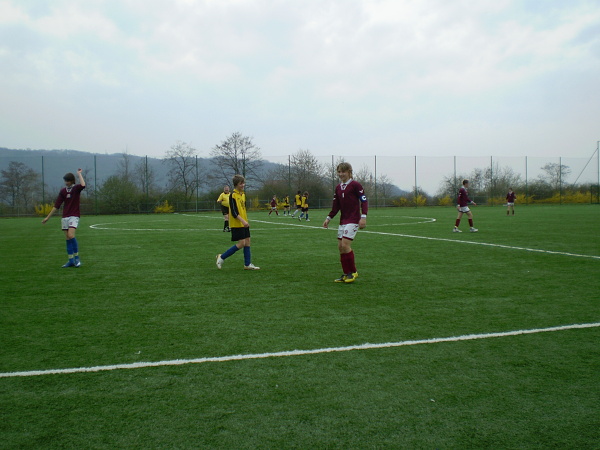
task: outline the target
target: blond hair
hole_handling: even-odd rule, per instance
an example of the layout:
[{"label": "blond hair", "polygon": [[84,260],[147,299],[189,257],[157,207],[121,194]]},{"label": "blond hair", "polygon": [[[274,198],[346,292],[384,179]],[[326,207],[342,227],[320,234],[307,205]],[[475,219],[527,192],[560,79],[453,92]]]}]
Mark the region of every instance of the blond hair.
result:
[{"label": "blond hair", "polygon": [[339,163],[336,169],[336,171],[341,172],[349,172],[351,177],[352,175],[352,167],[350,163],[346,162],[343,162]]}]

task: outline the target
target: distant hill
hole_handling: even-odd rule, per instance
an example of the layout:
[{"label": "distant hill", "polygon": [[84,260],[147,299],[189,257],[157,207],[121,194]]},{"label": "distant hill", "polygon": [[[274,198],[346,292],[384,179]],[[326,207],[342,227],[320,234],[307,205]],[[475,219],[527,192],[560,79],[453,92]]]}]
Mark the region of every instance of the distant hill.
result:
[{"label": "distant hill", "polygon": [[[0,170],[5,170],[11,161],[21,162],[41,174],[43,163],[44,181],[50,187],[57,187],[62,185],[62,177],[67,172],[74,172],[81,167],[87,174],[87,181],[92,185],[95,176],[98,185],[102,184],[105,179],[119,172],[123,158],[123,153],[103,154],[95,154],[81,151],[60,149],[48,150],[41,149],[37,150],[28,149],[24,150],[9,149],[0,147]],[[148,157],[148,165],[154,172],[156,185],[163,188],[168,182],[168,174],[170,167],[159,158]],[[198,157],[199,166],[204,173],[216,171],[212,158],[206,158]],[[131,169],[144,161],[145,157],[134,155],[128,155],[130,161]],[[277,166],[273,163],[264,160],[263,170],[268,171]]]},{"label": "distant hill", "polygon": [[[86,181],[92,186],[96,184],[100,185],[109,177],[118,173],[123,159],[123,153],[103,154],[97,154],[75,150],[61,149],[46,150],[42,149],[10,149],[0,147],[0,170],[7,169],[11,161],[21,162],[41,174],[43,165],[44,180],[49,189],[57,189],[63,184],[62,177],[67,172],[75,172],[78,168],[82,168],[86,174]],[[155,184],[159,187],[167,186],[169,166],[161,159],[148,157],[148,165],[155,173]],[[216,168],[212,159],[199,157],[198,161],[203,173],[215,173]],[[131,170],[143,161],[145,157],[134,155],[129,155]],[[264,160],[262,169],[265,174],[276,168],[277,164]],[[393,185],[391,195],[396,196],[407,194],[407,192]]]}]

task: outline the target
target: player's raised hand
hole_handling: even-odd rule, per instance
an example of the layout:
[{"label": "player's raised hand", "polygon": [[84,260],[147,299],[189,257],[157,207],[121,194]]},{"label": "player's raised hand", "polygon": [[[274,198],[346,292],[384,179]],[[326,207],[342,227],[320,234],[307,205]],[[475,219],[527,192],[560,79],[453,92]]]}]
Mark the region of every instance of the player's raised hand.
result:
[{"label": "player's raised hand", "polygon": [[80,174],[81,174],[83,170],[80,168],[78,168],[77,173]]}]

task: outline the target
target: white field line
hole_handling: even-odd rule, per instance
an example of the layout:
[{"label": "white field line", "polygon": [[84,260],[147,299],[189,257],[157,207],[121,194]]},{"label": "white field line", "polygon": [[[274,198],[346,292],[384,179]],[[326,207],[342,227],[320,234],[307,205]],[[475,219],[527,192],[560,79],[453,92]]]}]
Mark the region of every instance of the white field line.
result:
[{"label": "white field line", "polygon": [[307,350],[297,350],[267,353],[234,355],[228,356],[158,361],[154,362],[142,362],[101,366],[14,372],[0,373],[0,378],[26,377],[46,375],[64,374],[107,371],[126,369],[134,369],[152,367],[175,366],[213,362],[221,362],[296,356],[350,351],[400,347],[427,344],[433,344],[447,342],[454,342],[514,336],[579,329],[600,327],[600,322],[592,323],[576,324],[534,329],[491,333],[477,334],[440,338],[371,344],[367,343],[358,345]]},{"label": "white field line", "polygon": [[[475,241],[470,241],[458,239],[442,238],[431,237],[398,233],[384,232],[365,230],[361,230],[361,233],[384,235],[426,240],[457,243],[483,246],[540,253],[593,259],[600,260],[600,256],[580,254],[532,248],[513,246]],[[109,225],[112,223],[98,224],[90,225],[90,228],[98,229],[113,230],[144,231],[197,231],[199,230],[168,229],[144,229],[100,227],[104,225]],[[324,230],[321,225],[310,225],[299,223],[294,223],[274,222],[255,219],[251,222],[263,223],[288,227],[299,227]],[[433,223],[437,219],[422,217],[409,217],[417,219],[424,219],[424,222],[412,222],[415,223]],[[187,214],[179,214],[185,216],[202,218],[221,219],[220,217],[206,216],[195,216]],[[337,229],[337,227],[331,226],[330,229]],[[125,222],[112,222],[115,223],[127,223]]]},{"label": "white field line", "polygon": [[[361,230],[360,233],[375,234],[427,240],[458,243],[494,247],[506,249],[517,250],[567,256],[596,259],[600,259],[600,256],[579,254],[572,253],[530,248],[505,245],[474,241],[469,241],[457,239],[443,238],[430,237],[398,233],[384,232],[365,230]],[[297,226],[319,229],[323,229],[323,226],[315,226],[298,224]],[[432,218],[417,217],[420,219],[429,219],[429,221],[417,223],[431,223],[436,220]],[[280,223],[267,221],[253,220],[255,222],[268,223],[277,225]],[[331,226],[330,229],[335,229],[337,232],[337,227]]]}]

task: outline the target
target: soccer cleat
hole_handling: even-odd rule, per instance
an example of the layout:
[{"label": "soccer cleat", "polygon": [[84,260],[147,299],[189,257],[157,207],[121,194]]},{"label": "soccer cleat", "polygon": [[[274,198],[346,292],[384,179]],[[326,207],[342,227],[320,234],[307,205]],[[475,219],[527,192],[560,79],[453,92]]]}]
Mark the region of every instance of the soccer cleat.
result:
[{"label": "soccer cleat", "polygon": [[336,279],[333,281],[337,283],[341,283],[345,282],[346,279],[346,275],[345,274],[343,275],[337,279]]},{"label": "soccer cleat", "polygon": [[74,267],[78,268],[79,267],[81,266],[81,262],[78,256],[74,258]]},{"label": "soccer cleat", "polygon": [[311,220],[307,218],[306,221],[309,222]]},{"label": "soccer cleat", "polygon": [[244,270],[260,270],[260,267],[258,267],[251,263],[247,266],[244,266]]},{"label": "soccer cleat", "polygon": [[63,268],[76,267],[75,263],[74,263],[73,259],[69,259],[69,261],[61,267]]},{"label": "soccer cleat", "polygon": [[229,231],[225,228],[221,231],[225,232]]},{"label": "soccer cleat", "polygon": [[453,232],[456,233],[460,233],[463,232],[456,227],[454,227]]},{"label": "soccer cleat", "polygon": [[475,233],[473,232],[478,232],[478,229],[474,228],[475,227],[471,227],[470,230],[470,232]]},{"label": "soccer cleat", "polygon": [[358,273],[354,272],[356,273],[351,273],[347,274],[345,279],[344,282],[347,283],[351,283],[355,281],[358,277]]},{"label": "soccer cleat", "polygon": [[221,257],[221,254],[218,254],[216,257],[216,264],[218,269],[221,269],[224,261]]}]

